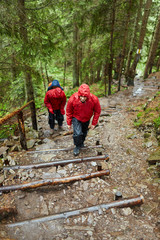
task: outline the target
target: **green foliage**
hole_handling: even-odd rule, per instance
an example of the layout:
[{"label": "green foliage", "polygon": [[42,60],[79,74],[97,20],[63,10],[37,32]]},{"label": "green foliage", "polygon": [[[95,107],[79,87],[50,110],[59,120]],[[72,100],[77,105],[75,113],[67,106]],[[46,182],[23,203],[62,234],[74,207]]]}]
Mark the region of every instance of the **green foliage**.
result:
[{"label": "green foliage", "polygon": [[2,125],[0,129],[0,138],[4,139],[2,138],[8,138],[9,136],[13,136],[15,131],[17,128],[17,124],[13,124],[11,125]]},{"label": "green foliage", "polygon": [[78,91],[78,87],[74,87],[76,88],[70,89],[70,88],[66,91],[65,92],[66,98],[69,99],[71,95]]},{"label": "green foliage", "polygon": [[[21,103],[26,101],[25,76],[25,67],[29,66],[34,88],[36,107],[39,108],[43,106],[44,92],[42,73],[50,75],[59,80],[62,86],[64,75],[64,63],[66,63],[65,81],[66,93],[68,99],[78,88],[71,89],[72,85],[73,55],[73,22],[77,22],[77,52],[79,64],[80,76],[80,81],[91,84],[92,79],[96,79],[96,75],[99,69],[101,70],[100,78],[102,79],[104,65],[110,58],[110,47],[112,23],[111,17],[113,12],[113,1],[110,0],[106,1],[102,0],[92,1],[94,0],[87,1],[83,0],[77,1],[69,0],[59,1],[50,1],[46,0],[42,1],[24,1],[25,6],[24,11],[23,24],[21,25],[19,13],[19,1],[12,0],[8,1],[2,0],[0,11],[0,24],[2,35],[0,73],[0,96],[3,96],[1,100],[0,109],[10,112],[12,107],[19,107]],[[124,34],[124,25],[126,18],[129,5],[129,1],[119,1],[115,7],[115,20],[113,39],[113,50],[115,58],[121,53]],[[144,65],[143,60],[148,55],[148,50],[150,46],[150,41],[156,21],[156,16],[155,11],[158,11],[158,0],[155,0],[151,11],[152,15],[149,21],[149,26],[145,42],[144,51],[144,55],[139,65]],[[132,35],[134,20],[137,12],[138,0],[132,1],[131,12],[131,20],[129,23],[129,31],[128,36]],[[91,86],[91,92],[99,97],[104,96],[104,85],[102,81]],[[126,41],[126,47],[127,53],[130,43],[130,36]],[[111,94],[116,92],[117,86],[112,85]],[[0,111],[0,116],[3,116],[4,111]],[[21,30],[26,31],[26,34],[22,34]],[[116,67],[115,60],[112,68]]]},{"label": "green foliage", "polygon": [[160,115],[158,118],[154,119],[155,128],[157,129],[160,125]]},{"label": "green foliage", "polygon": [[137,122],[137,120],[134,121],[134,126],[136,127],[140,127],[143,123],[143,122],[140,118]]},{"label": "green foliage", "polygon": [[146,115],[147,114],[153,110],[152,108],[148,108],[146,109],[145,110]]},{"label": "green foliage", "polygon": [[137,118],[139,119],[143,114],[144,113],[140,112],[137,114]]}]

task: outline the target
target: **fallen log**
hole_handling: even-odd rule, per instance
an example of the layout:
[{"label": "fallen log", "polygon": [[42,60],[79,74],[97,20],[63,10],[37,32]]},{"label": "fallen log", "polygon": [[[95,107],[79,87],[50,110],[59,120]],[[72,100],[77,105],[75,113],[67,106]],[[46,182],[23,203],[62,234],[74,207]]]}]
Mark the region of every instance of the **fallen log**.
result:
[{"label": "fallen log", "polygon": [[108,170],[101,170],[103,171],[98,171],[96,172],[79,175],[69,177],[59,178],[49,179],[45,179],[28,183],[26,183],[18,185],[11,185],[0,187],[0,192],[5,192],[19,190],[31,189],[40,187],[50,185],[54,185],[68,183],[76,181],[85,180],[93,178],[100,177],[105,175],[109,175],[110,173],[110,171]]},{"label": "fallen log", "polygon": [[51,162],[47,162],[34,164],[26,165],[20,165],[8,166],[1,168],[0,169],[1,170],[8,170],[13,169],[11,170],[24,169],[35,169],[48,167],[57,166],[59,165],[62,166],[72,163],[79,163],[91,161],[103,160],[107,161],[109,160],[109,156],[107,155],[99,155],[101,156],[88,157],[76,159],[67,160],[63,160]]},{"label": "fallen log", "polygon": [[131,207],[143,204],[144,202],[144,198],[141,194],[140,196],[124,199],[115,201],[110,203],[106,203],[89,207],[76,210],[69,211],[56,214],[48,216],[37,218],[26,220],[20,222],[10,223],[12,224],[7,224],[8,227],[13,227],[22,226],[26,224],[36,223],[40,223],[54,220],[61,219],[67,219],[65,218],[76,216],[81,214],[88,213],[96,211],[103,211],[104,209],[107,210],[111,208],[120,208]]},{"label": "fallen log", "polygon": [[[31,151],[27,151],[27,154],[40,153],[46,153],[44,152],[48,153],[46,152],[59,151],[69,151],[74,149],[74,146],[71,146],[73,147],[58,149],[53,149],[39,150]],[[101,148],[104,146],[100,145],[94,145],[96,146],[91,146],[83,147],[83,149],[96,148]]]}]

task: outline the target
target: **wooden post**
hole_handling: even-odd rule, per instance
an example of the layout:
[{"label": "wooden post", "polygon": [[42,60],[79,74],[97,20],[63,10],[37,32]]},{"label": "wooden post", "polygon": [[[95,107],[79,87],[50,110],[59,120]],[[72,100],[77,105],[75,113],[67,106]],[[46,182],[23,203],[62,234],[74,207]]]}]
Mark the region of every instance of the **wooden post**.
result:
[{"label": "wooden post", "polygon": [[20,133],[20,143],[23,149],[28,150],[27,147],[26,139],[25,134],[24,120],[23,116],[23,112],[21,110],[17,115],[18,121],[18,125]]}]

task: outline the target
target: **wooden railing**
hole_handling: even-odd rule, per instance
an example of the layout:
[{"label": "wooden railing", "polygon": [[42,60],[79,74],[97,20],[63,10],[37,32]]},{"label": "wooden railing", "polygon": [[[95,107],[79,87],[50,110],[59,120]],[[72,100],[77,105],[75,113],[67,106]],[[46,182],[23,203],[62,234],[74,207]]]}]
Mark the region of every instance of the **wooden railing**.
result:
[{"label": "wooden railing", "polygon": [[20,143],[23,149],[27,150],[27,144],[26,140],[25,131],[24,121],[23,114],[22,110],[28,106],[35,101],[31,100],[31,101],[25,104],[25,105],[11,113],[2,118],[0,118],[0,126],[16,115],[17,115],[18,123],[18,125],[20,133]]}]

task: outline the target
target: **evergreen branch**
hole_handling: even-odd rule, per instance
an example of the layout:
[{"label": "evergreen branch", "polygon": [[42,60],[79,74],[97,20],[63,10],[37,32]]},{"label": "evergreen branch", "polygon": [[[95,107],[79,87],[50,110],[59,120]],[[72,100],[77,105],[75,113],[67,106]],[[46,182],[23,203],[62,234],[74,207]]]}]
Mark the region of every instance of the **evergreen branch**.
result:
[{"label": "evergreen branch", "polygon": [[52,0],[50,0],[47,4],[41,7],[37,8],[25,8],[25,10],[34,10],[32,11],[36,10],[40,10],[45,8],[51,4],[52,2]]}]

